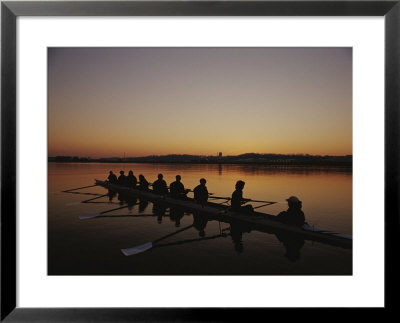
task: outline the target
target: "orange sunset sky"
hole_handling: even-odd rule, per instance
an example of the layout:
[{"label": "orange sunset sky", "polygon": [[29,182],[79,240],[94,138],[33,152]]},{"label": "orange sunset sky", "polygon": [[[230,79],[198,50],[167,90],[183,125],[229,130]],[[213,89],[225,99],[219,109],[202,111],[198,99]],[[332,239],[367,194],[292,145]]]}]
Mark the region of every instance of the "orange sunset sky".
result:
[{"label": "orange sunset sky", "polygon": [[352,154],[352,48],[48,48],[48,156],[63,155],[93,157],[130,157],[171,154],[215,155],[221,151],[225,156],[251,152],[262,153],[333,155],[343,155]]}]

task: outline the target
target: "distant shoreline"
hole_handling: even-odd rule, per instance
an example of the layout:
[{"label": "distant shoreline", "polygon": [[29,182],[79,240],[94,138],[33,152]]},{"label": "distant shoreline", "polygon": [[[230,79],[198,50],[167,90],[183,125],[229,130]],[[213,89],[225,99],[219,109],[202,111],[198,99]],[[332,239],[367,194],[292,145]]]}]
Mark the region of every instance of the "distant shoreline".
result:
[{"label": "distant shoreline", "polygon": [[48,160],[49,163],[90,163],[113,164],[129,164],[133,163],[138,164],[167,164],[204,165],[242,165],[265,166],[322,166],[341,167],[352,168],[352,162],[330,162],[324,161],[316,162],[318,161],[300,162],[290,162],[285,163],[281,162],[233,162],[186,162],[148,161],[102,161],[98,160],[76,161],[60,161]]},{"label": "distant shoreline", "polygon": [[236,165],[252,165],[259,166],[263,165],[272,166],[313,166],[352,167],[352,155],[336,156],[331,156],[327,155],[323,156],[318,155],[298,154],[285,155],[283,154],[267,154],[249,153],[233,156],[222,156],[222,152],[215,156],[205,156],[180,154],[164,155],[155,155],[139,157],[104,157],[96,158],[73,156],[62,156],[48,157],[48,162],[87,163],[132,163],[155,164],[197,164]]}]

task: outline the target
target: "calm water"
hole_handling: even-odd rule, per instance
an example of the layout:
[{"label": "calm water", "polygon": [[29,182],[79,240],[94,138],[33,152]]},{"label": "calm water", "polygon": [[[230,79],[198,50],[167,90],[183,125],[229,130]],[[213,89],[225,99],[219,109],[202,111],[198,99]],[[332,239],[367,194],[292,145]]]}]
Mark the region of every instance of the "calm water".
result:
[{"label": "calm water", "polygon": [[[205,227],[205,237],[201,238],[197,229],[191,228],[162,241],[154,249],[126,258],[119,249],[139,245],[172,233],[193,223],[193,215],[187,213],[178,221],[167,212],[163,217],[155,217],[151,202],[144,208],[137,205],[108,213],[94,219],[80,220],[79,215],[88,215],[120,207],[118,196],[110,202],[107,196],[85,203],[81,202],[98,196],[66,193],[61,191],[93,184],[95,179],[105,179],[111,169],[117,174],[122,170],[132,170],[136,176],[143,174],[149,182],[154,182],[158,173],[163,173],[168,184],[174,181],[176,174],[180,174],[186,188],[194,188],[201,177],[206,178],[208,190],[218,196],[230,196],[238,179],[245,180],[244,197],[260,200],[276,201],[281,203],[257,209],[262,212],[276,214],[287,208],[286,198],[294,194],[303,201],[303,210],[309,224],[346,234],[352,235],[352,170],[340,168],[281,167],[244,165],[188,165],[166,164],[116,164],[94,163],[87,164],[49,163],[48,168],[48,271],[49,275],[352,275],[352,250],[299,239],[289,241],[274,234],[249,230],[240,235],[230,234],[229,224],[210,220]],[[100,186],[74,191],[82,193],[107,194],[106,190]],[[227,235],[219,234],[223,229]]]}]

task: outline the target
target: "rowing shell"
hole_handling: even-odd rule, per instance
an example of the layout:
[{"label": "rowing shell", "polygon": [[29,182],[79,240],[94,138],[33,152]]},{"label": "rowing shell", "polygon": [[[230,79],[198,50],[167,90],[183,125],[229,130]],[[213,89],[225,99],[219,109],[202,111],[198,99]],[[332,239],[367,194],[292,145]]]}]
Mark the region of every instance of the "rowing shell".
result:
[{"label": "rowing shell", "polygon": [[250,214],[235,212],[229,209],[229,207],[210,202],[203,204],[198,204],[192,198],[181,199],[177,199],[167,196],[161,196],[150,191],[143,191],[110,183],[106,181],[99,180],[95,180],[96,185],[101,186],[107,189],[130,195],[137,197],[142,197],[151,201],[163,204],[181,207],[189,211],[200,212],[209,216],[213,219],[223,222],[230,222],[234,220],[250,225],[256,229],[267,232],[270,229],[292,233],[303,237],[308,240],[316,241],[342,247],[347,249],[352,248],[352,237],[350,236],[318,228],[305,224],[301,227],[293,226],[277,221],[276,216],[259,212],[254,212]]}]

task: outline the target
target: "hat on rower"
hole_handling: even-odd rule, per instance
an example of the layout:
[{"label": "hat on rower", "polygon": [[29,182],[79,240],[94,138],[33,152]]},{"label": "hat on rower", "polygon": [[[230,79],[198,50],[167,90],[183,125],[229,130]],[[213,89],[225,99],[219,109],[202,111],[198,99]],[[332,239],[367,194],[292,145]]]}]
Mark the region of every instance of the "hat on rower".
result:
[{"label": "hat on rower", "polygon": [[292,196],[287,199],[285,200],[291,203],[297,203],[301,202],[296,196]]}]

